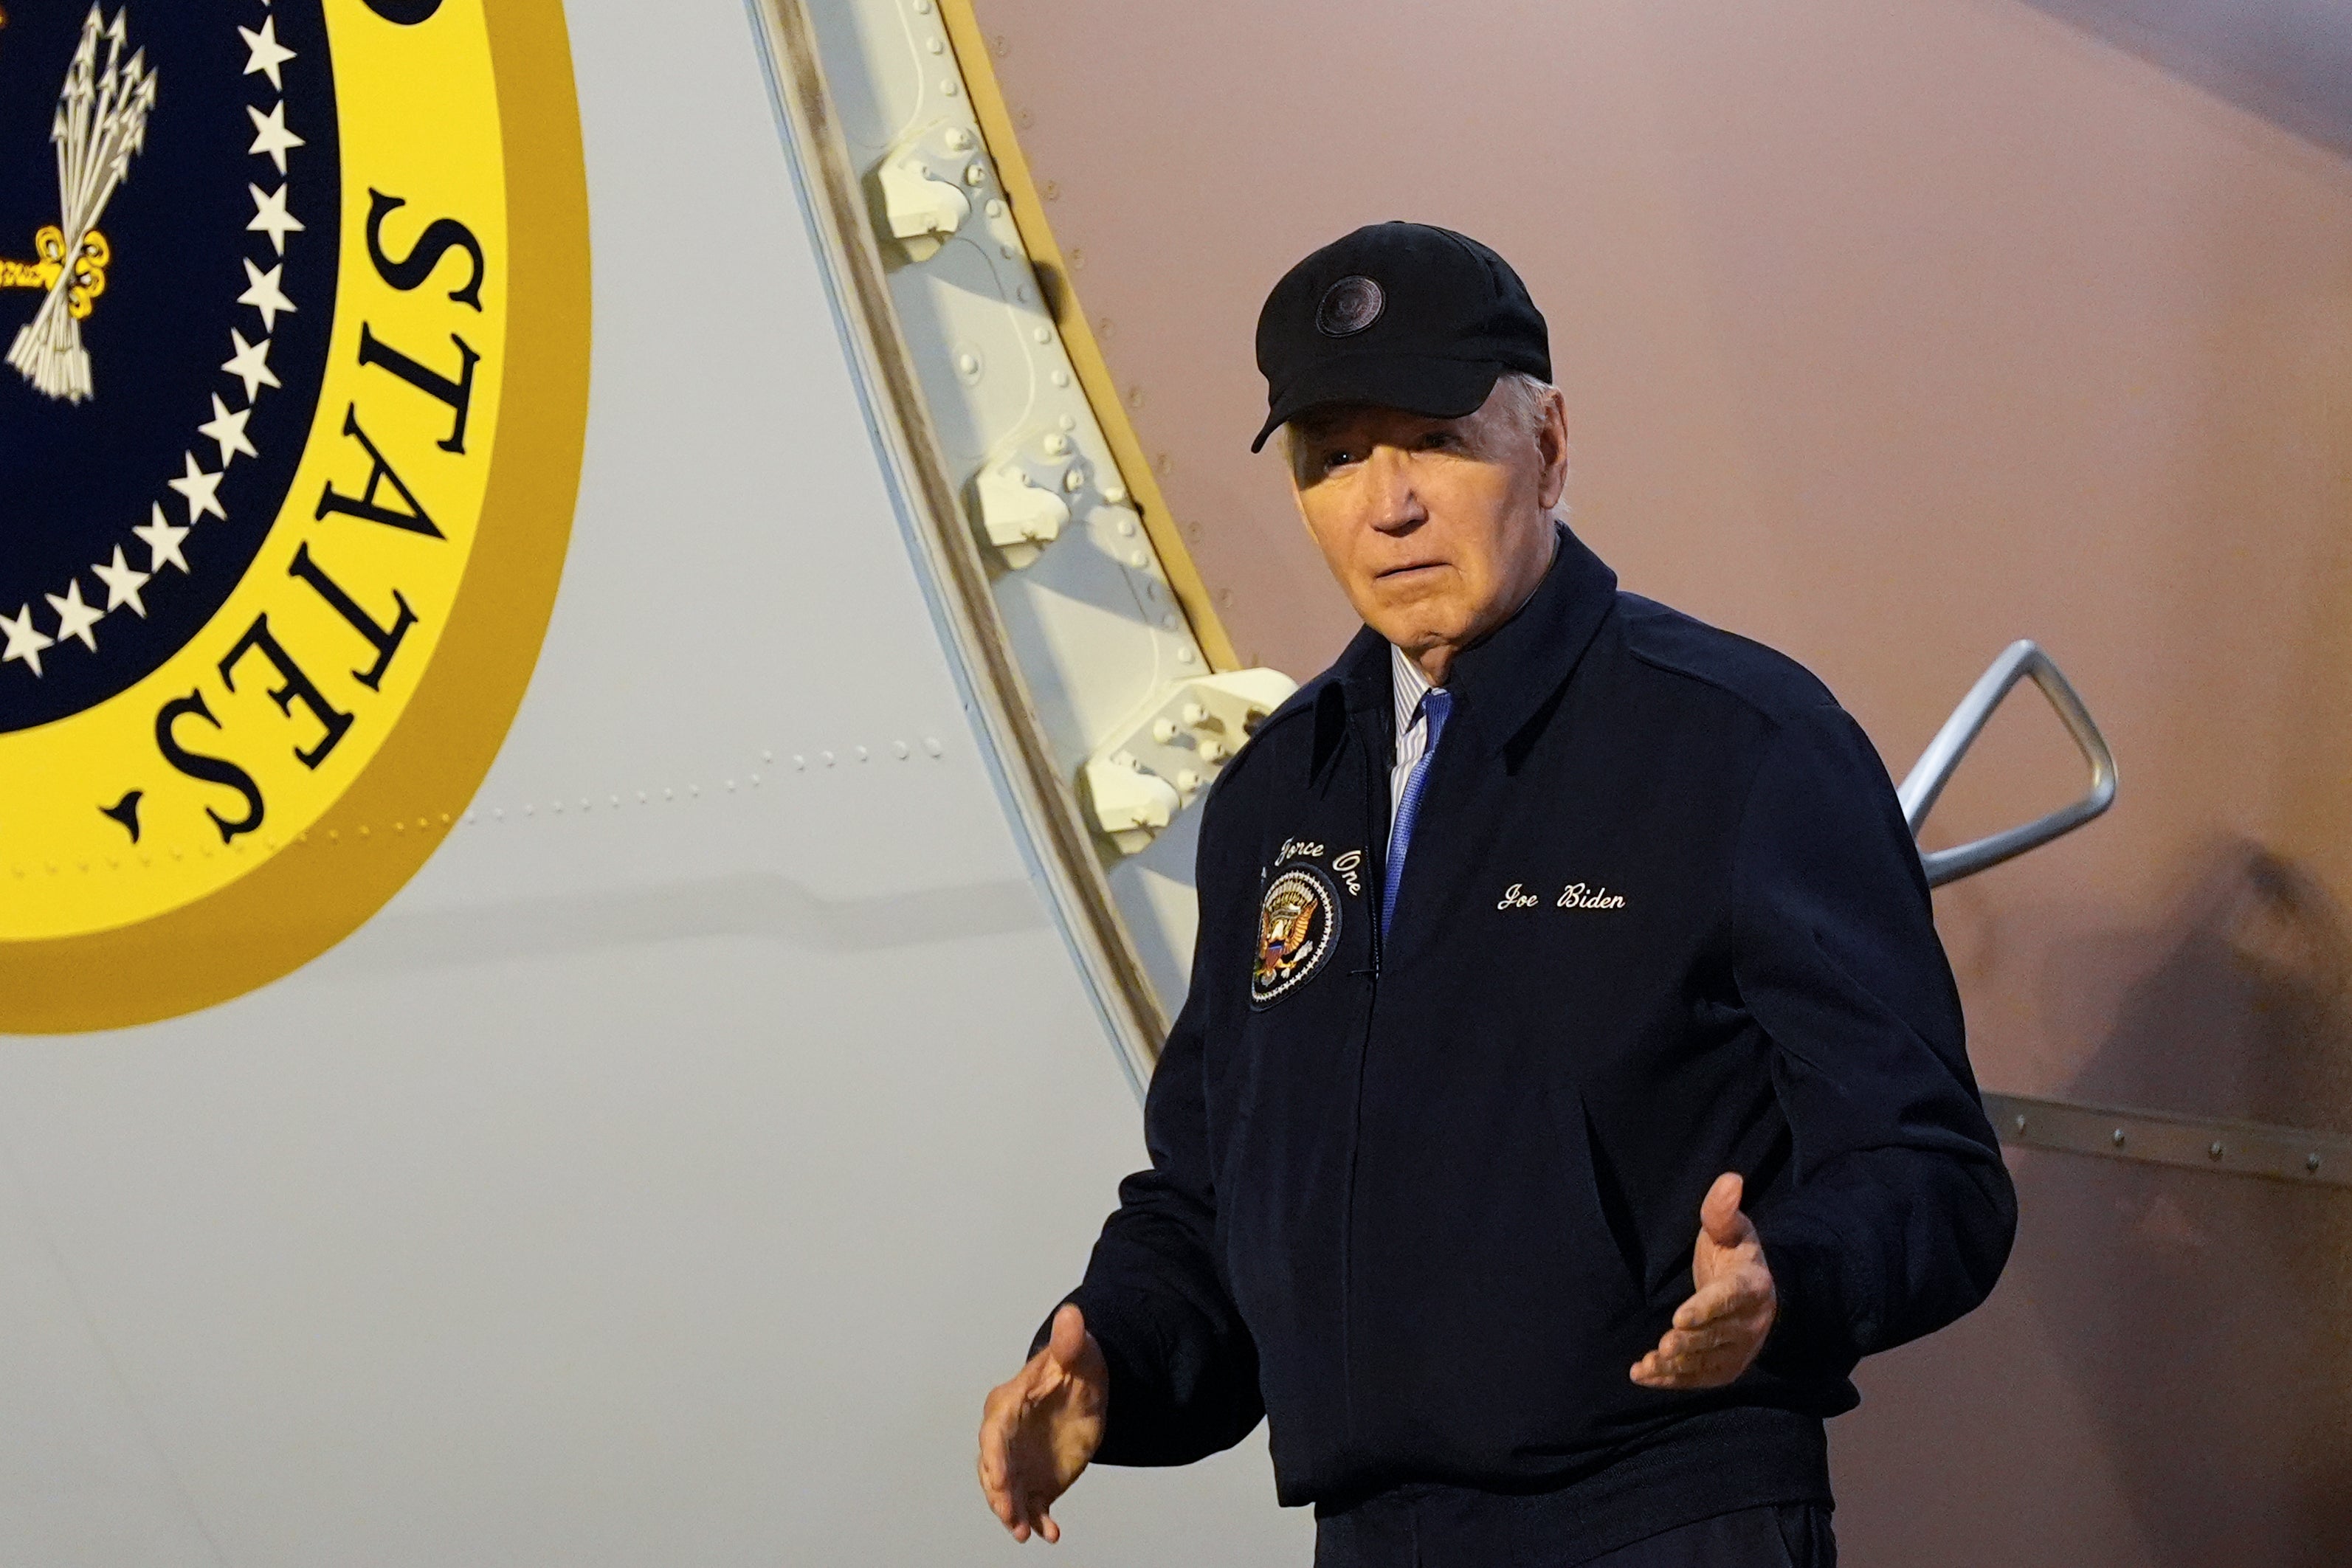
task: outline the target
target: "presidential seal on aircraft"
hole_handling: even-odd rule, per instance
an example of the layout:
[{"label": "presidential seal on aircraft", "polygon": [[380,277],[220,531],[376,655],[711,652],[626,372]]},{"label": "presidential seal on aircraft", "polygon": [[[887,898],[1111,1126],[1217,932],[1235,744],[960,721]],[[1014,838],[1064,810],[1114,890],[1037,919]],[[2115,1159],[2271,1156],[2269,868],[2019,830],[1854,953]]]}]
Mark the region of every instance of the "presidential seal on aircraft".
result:
[{"label": "presidential seal on aircraft", "polygon": [[0,1029],[58,1030],[130,1023],[225,998],[290,969],[350,930],[404,881],[462,812],[520,700],[549,612],[564,549],[584,417],[587,247],[577,120],[556,0],[250,0],[191,7],[151,0],[117,8],[22,0],[0,35]]}]

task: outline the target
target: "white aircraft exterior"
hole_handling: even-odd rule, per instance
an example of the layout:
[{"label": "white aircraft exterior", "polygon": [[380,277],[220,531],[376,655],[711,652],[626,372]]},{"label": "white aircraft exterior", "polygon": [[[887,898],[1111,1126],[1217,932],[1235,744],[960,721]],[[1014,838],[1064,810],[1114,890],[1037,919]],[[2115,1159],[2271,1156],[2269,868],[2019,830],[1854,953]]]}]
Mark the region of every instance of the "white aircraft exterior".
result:
[{"label": "white aircraft exterior", "polygon": [[[254,144],[225,183],[251,280],[216,384],[260,421],[272,395],[319,403],[259,561],[434,508],[469,564],[414,592],[413,664],[341,673],[397,642],[390,581],[278,620],[361,637],[307,663],[315,704],[283,664],[190,669],[212,727],[181,710],[137,804],[61,745],[83,710],[0,732],[0,888],[16,909],[0,944],[0,1556],[27,1564],[947,1563],[1011,1554],[971,1475],[979,1402],[1080,1268],[1118,1176],[1139,1161],[1138,1097],[1190,966],[1192,806],[1291,679],[1239,665],[1079,315],[965,0],[327,0],[310,6],[239,3],[212,47],[153,4],[90,15],[87,93],[66,51],[25,66],[120,145],[50,201],[47,146],[0,146],[0,194],[58,206],[58,256],[18,263],[26,346],[0,402],[0,438],[132,403],[143,348],[107,329],[135,308],[133,240],[181,167],[174,95],[245,93]],[[178,582],[152,539],[200,551],[245,518],[202,512],[265,459],[209,434],[155,491],[148,543],[26,591],[0,673],[0,700],[36,702],[139,635]],[[1093,1471],[1061,1509],[1066,1563],[1306,1562],[1312,1521],[1275,1508],[1262,1439],[1181,1472]],[[267,261],[299,278],[303,161],[330,156],[297,89],[311,37],[331,45],[342,159],[336,301],[289,292],[285,321],[333,312],[326,370],[308,391],[251,379]],[[1937,880],[1969,873],[2095,817],[2115,792],[2115,762],[2063,675],[2028,644],[1990,671],[1904,786],[1916,829],[1991,707],[2021,678],[2042,684],[2091,762],[2091,794],[2011,837],[1929,857]],[[218,750],[281,815],[233,833],[238,787],[184,761]],[[0,32],[0,59],[72,29],[26,0]],[[355,715],[352,766],[281,756],[335,733],[331,714]],[[397,745],[455,713],[442,775]],[[217,985],[157,936],[226,909],[194,948]],[[360,452],[335,402],[352,386],[351,419],[415,435]],[[189,645],[217,666],[242,624],[212,618]],[[497,551],[527,536],[546,583]],[[439,157],[459,201],[428,200]],[[415,63],[449,37],[446,76]],[[237,889],[296,887],[266,908]]]},{"label": "white aircraft exterior", "polygon": [[[532,42],[570,47],[593,256],[593,356],[578,504],[536,673],[492,765],[429,860],[359,931],[295,972],[208,1008],[120,1030],[20,1036],[0,1052],[0,1550],[19,1563],[943,1562],[1008,1550],[971,1476],[978,1399],[1076,1270],[1134,1145],[1147,1007],[1181,983],[1191,935],[1183,852],[1085,870],[1129,911],[1125,995],[1046,835],[1003,714],[1027,700],[1066,749],[1187,674],[1212,675],[1133,514],[1070,522],[1033,603],[1007,590],[1004,618],[1033,641],[1074,636],[1064,687],[997,687],[945,578],[908,444],[931,440],[955,458],[1013,434],[932,404],[938,435],[902,428],[873,364],[772,17],[719,0],[661,7],[573,5]],[[1297,1556],[1305,1525],[1274,1510],[1261,1447],[1176,1479],[1108,1476],[1077,1505],[1079,1562]],[[1117,487],[1082,391],[1050,395],[1058,350],[1013,336],[1045,308],[1010,298],[979,328],[991,385],[1022,377],[1036,418]],[[163,103],[115,206],[148,193],[181,64],[152,12],[131,6]],[[89,320],[99,409],[138,371],[136,350],[106,340],[105,298]],[[331,28],[370,22],[356,2],[327,8]],[[946,53],[926,60],[925,90],[955,78]],[[1102,478],[1070,501],[1108,507]]]}]

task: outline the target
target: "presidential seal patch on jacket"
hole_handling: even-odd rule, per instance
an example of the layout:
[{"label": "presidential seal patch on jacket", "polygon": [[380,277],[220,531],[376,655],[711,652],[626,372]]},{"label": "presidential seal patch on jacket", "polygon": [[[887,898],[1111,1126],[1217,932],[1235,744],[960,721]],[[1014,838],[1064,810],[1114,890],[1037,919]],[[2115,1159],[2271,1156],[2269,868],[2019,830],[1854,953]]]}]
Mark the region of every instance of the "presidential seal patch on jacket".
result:
[{"label": "presidential seal patch on jacket", "polygon": [[1326,964],[1337,945],[1341,916],[1338,889],[1331,877],[1318,865],[1294,862],[1272,879],[1262,896],[1249,997],[1254,1006],[1264,1008],[1310,978]]},{"label": "presidential seal patch on jacket", "polygon": [[119,8],[15,0],[0,31],[0,1029],[103,1028],[186,1010],[275,977],[343,936],[404,882],[463,810],[519,701],[546,622],[567,537],[584,415],[587,320],[585,191],[558,0],[133,0]]}]

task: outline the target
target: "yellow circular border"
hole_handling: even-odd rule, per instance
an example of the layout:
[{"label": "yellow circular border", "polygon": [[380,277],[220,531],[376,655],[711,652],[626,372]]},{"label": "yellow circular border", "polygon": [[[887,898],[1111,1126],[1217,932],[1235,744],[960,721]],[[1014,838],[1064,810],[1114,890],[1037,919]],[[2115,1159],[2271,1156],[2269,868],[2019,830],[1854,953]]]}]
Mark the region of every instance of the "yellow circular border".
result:
[{"label": "yellow circular border", "polygon": [[[152,1022],[225,1001],[283,976],[337,944],[375,913],[423,865],[477,789],[503,741],[533,673],[562,570],[581,472],[590,366],[591,280],[585,169],[562,0],[488,0],[484,7],[504,146],[509,234],[507,363],[488,484],[469,564],[432,659],[399,720],[363,771],[299,841],[221,890],[140,924],[79,936],[0,945],[0,1030],[25,1034],[82,1031]],[[420,831],[361,835],[361,828],[421,815]],[[321,836],[338,830],[339,847],[325,849]]]}]

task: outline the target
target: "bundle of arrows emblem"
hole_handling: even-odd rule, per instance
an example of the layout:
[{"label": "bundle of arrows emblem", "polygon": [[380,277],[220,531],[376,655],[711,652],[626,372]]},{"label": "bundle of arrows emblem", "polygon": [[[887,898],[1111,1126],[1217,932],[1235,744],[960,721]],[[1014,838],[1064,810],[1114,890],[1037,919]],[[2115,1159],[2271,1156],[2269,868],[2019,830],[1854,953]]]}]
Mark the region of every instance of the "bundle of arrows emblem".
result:
[{"label": "bundle of arrows emblem", "polygon": [[[61,222],[36,231],[36,256],[28,261],[0,259],[0,287],[36,287],[45,294],[32,320],[16,333],[6,358],[44,395],[78,402],[93,395],[89,360],[79,329],[104,289],[112,250],[98,225],[105,207],[126,175],[131,159],[143,147],[147,120],[156,100],[157,73],[145,65],[142,49],[122,59],[126,40],[125,11],[119,10],[109,23],[93,4],[62,87],[50,136],[57,154]],[[97,63],[101,43],[107,55],[102,70]]]}]

